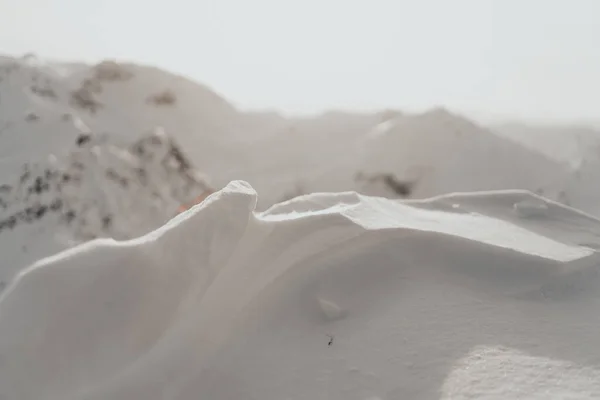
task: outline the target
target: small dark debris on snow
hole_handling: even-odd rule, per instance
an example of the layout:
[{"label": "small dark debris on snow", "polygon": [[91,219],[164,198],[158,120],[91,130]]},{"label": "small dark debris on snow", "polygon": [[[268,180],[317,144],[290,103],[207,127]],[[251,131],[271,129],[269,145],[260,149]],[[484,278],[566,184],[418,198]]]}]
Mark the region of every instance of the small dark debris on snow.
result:
[{"label": "small dark debris on snow", "polygon": [[178,147],[174,145],[171,145],[170,151],[170,155],[175,159],[178,164],[179,170],[182,171],[186,171],[192,168],[190,163],[186,158]]},{"label": "small dark debris on snow", "polygon": [[106,171],[106,176],[110,179],[114,180],[118,180],[119,179],[119,175],[118,174],[114,169],[110,168],[109,167]]},{"label": "small dark debris on snow", "polygon": [[30,176],[30,172],[29,170],[25,170],[20,177],[20,182],[23,183],[28,180],[28,179]]},{"label": "small dark debris on snow", "polygon": [[127,187],[128,185],[128,179],[118,174],[114,169],[110,168],[106,170],[106,176],[110,179],[117,182],[118,183],[123,187]]},{"label": "small dark debris on snow", "polygon": [[112,216],[108,215],[102,218],[102,222],[103,226],[104,229],[108,229],[112,224]]},{"label": "small dark debris on snow", "polygon": [[39,219],[43,217],[46,213],[48,210],[48,206],[44,205],[39,205],[34,209],[35,215],[36,218]]},{"label": "small dark debris on snow", "polygon": [[137,146],[133,146],[132,151],[135,155],[142,156],[144,155],[145,151],[142,145],[135,145]]},{"label": "small dark debris on snow", "polygon": [[414,182],[404,182],[397,180],[394,176],[390,174],[386,174],[383,178],[384,183],[397,194],[403,197],[406,197],[410,195],[412,191],[414,186]]},{"label": "small dark debris on snow", "polygon": [[95,113],[98,109],[102,107],[102,104],[95,99],[92,94],[92,90],[87,86],[86,86],[84,81],[84,85],[79,89],[71,92],[71,99],[70,104],[77,107],[88,110],[92,113]]},{"label": "small dark debris on snow", "polygon": [[54,175],[55,177],[55,172],[50,170],[51,169],[45,169],[44,172],[44,176],[46,180],[50,180]]},{"label": "small dark debris on snow", "polygon": [[411,181],[402,181],[398,179],[392,174],[387,173],[381,174],[377,174],[373,176],[369,177],[362,173],[363,172],[358,172],[355,176],[355,180],[365,180],[371,182],[381,181],[390,189],[396,194],[402,197],[408,197],[412,192],[416,183],[417,182]]},{"label": "small dark debris on snow", "polygon": [[73,221],[75,219],[76,215],[75,211],[73,210],[69,210],[64,214],[64,218],[67,223],[69,223]]},{"label": "small dark debris on snow", "polygon": [[34,122],[39,120],[41,118],[35,113],[31,112],[26,115],[25,120],[28,122]]},{"label": "small dark debris on snow", "polygon": [[63,201],[60,199],[55,199],[50,205],[50,209],[53,211],[57,211],[61,209],[63,206]]},{"label": "small dark debris on snow", "polygon": [[77,136],[76,142],[77,146],[81,147],[82,146],[87,143],[91,140],[91,135],[86,133],[84,133]]},{"label": "small dark debris on snow", "polygon": [[146,171],[142,168],[137,168],[136,171],[138,178],[141,184],[145,186],[148,182],[147,175]]},{"label": "small dark debris on snow", "polygon": [[174,92],[168,89],[150,96],[147,99],[147,103],[153,104],[159,106],[163,106],[172,105],[176,103],[176,96]]},{"label": "small dark debris on snow", "polygon": [[38,205],[31,206],[26,208],[22,211],[17,214],[18,219],[28,223],[30,223],[43,217],[47,210],[47,206],[38,204]]},{"label": "small dark debris on snow", "polygon": [[[50,87],[49,86],[49,82],[45,82],[46,86],[47,87],[39,86],[36,84],[30,87],[31,91],[41,97],[56,99],[57,97],[56,92]],[[34,83],[36,83],[35,80]]]},{"label": "small dark debris on snow", "polygon": [[29,193],[33,193],[40,194],[44,192],[49,190],[49,186],[48,182],[45,182],[43,178],[39,176],[35,178],[33,186],[29,188]]},{"label": "small dark debris on snow", "polygon": [[332,345],[334,340],[334,336],[332,335],[326,335],[329,337],[328,346],[331,346]]},{"label": "small dark debris on snow", "polygon": [[0,223],[0,232],[5,229],[13,229],[15,226],[17,222],[17,217],[13,215],[4,220],[1,220]]}]

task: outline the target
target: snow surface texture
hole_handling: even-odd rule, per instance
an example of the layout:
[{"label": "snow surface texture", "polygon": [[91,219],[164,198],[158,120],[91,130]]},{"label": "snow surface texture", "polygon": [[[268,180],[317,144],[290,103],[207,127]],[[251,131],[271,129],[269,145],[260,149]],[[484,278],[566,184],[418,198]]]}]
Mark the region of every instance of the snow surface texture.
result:
[{"label": "snow surface texture", "polygon": [[395,201],[350,193],[309,195],[281,203],[262,213],[255,211],[258,196],[245,182],[234,182],[160,228],[137,239],[121,242],[101,238],[41,261],[26,270],[4,292],[0,304],[0,398],[19,400],[60,400],[317,399],[345,400],[510,398],[559,399],[597,398],[600,394],[600,305],[599,276],[600,220],[521,190],[450,195],[423,201]]}]

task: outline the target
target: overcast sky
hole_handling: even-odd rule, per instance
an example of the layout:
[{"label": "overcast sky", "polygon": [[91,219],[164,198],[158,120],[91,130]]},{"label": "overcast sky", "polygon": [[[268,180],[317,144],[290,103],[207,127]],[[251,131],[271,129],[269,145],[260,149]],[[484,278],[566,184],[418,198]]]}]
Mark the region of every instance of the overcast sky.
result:
[{"label": "overcast sky", "polygon": [[31,51],[43,56],[62,59],[96,61],[103,58],[119,58],[157,65],[189,76],[210,86],[240,106],[250,108],[276,107],[291,112],[311,112],[329,108],[371,109],[385,107],[416,109],[439,105],[462,111],[488,112],[504,116],[535,118],[583,118],[600,120],[600,0],[221,0],[0,0],[0,52],[16,55]]}]

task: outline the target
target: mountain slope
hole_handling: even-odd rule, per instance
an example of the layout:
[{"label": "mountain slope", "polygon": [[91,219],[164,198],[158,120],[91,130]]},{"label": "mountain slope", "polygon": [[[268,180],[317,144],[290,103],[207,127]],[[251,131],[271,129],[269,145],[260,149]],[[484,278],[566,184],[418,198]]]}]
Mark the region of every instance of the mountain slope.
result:
[{"label": "mountain slope", "polygon": [[0,249],[6,262],[0,272],[0,280],[6,281],[17,271],[40,258],[88,240],[100,237],[109,237],[122,240],[136,237],[157,228],[173,216],[180,205],[212,190],[204,178],[197,173],[172,139],[159,130],[123,148],[109,143],[95,142],[92,136],[85,136],[71,146],[68,154],[60,158],[54,157],[47,161],[26,164],[15,180],[0,186]]},{"label": "mountain slope", "polygon": [[[566,169],[564,165],[479,126],[464,118],[441,109],[435,109],[422,114],[401,116],[385,122],[368,134],[363,146],[364,150],[357,180],[363,192],[387,196],[423,198],[451,192],[508,189],[542,190],[548,197],[555,197],[557,186],[564,179]],[[404,187],[407,194],[398,193]],[[391,184],[395,181],[397,188]]]},{"label": "mountain slope", "polygon": [[[52,153],[60,150],[63,143],[72,143],[67,131],[75,120],[86,126],[85,130],[107,135],[114,139],[127,142],[135,139],[144,132],[160,127],[173,134],[192,158],[207,163],[198,165],[199,168],[215,166],[214,152],[227,156],[229,149],[222,143],[231,140],[231,136],[242,134],[244,126],[242,114],[211,90],[184,78],[154,68],[107,61],[94,66],[34,63],[30,60],[10,60],[3,63],[0,72],[0,91],[11,107],[1,107],[0,122],[4,123],[3,135],[20,138],[17,144],[22,146],[28,143],[22,136],[29,135],[37,140],[38,145],[27,147],[28,153],[42,147]],[[37,123],[26,123],[31,114]],[[20,114],[21,120],[13,121]],[[53,140],[45,141],[48,136]]]}]

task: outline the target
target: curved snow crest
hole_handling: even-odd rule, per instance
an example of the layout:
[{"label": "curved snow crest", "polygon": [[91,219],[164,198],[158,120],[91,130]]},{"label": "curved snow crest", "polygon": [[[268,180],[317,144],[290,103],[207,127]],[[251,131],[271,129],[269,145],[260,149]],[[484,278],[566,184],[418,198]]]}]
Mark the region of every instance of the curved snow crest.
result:
[{"label": "curved snow crest", "polygon": [[[301,286],[298,302],[314,304],[318,312],[311,317],[332,323],[360,313],[360,307],[352,308],[350,296],[360,296],[361,287],[390,285],[385,275],[408,270],[426,280],[473,275],[487,290],[505,293],[539,287],[574,270],[584,270],[598,262],[594,248],[600,245],[595,234],[579,238],[585,246],[567,240],[567,235],[545,235],[539,226],[539,219],[493,216],[499,206],[493,203],[488,213],[481,204],[474,212],[468,206],[469,195],[462,197],[465,205],[447,207],[435,205],[446,200],[456,201],[452,196],[429,201],[405,203],[351,193],[310,195],[275,206],[263,213],[255,213],[257,195],[250,185],[238,180],[146,236],[123,242],[97,240],[41,261],[21,273],[0,301],[0,360],[0,398],[15,399],[193,399],[205,389],[207,375],[228,341],[259,329],[251,322],[256,310],[268,314],[273,306],[291,301]],[[313,291],[311,282],[348,272],[361,277],[352,295],[345,290]],[[548,218],[551,230],[563,231],[568,228]],[[369,262],[358,267],[348,261],[368,257]],[[581,230],[600,229],[588,220]],[[561,207],[562,219],[567,221],[571,211]]]},{"label": "curved snow crest", "polygon": [[[567,208],[554,202],[548,201],[527,191],[504,191],[445,195],[426,200],[392,201],[388,199],[366,196],[351,192],[336,194],[315,194],[303,196],[274,206],[264,213],[259,214],[259,218],[268,221],[286,221],[305,218],[327,216],[341,216],[361,227],[368,230],[402,229],[425,232],[431,232],[453,236],[559,261],[570,261],[593,254],[591,249],[574,248],[559,242],[554,242],[543,236],[533,235],[528,230],[506,220],[507,214],[500,218],[494,218],[494,210],[501,206],[505,211],[513,209],[517,220],[529,215],[530,209],[539,214],[540,207],[548,213],[548,206],[552,206],[555,213],[559,210],[570,213]],[[461,212],[459,202],[467,205],[468,212]],[[443,204],[455,199],[451,204],[459,207],[448,207]],[[476,208],[476,204],[487,204],[487,213],[484,206]],[[478,213],[476,209],[489,216]],[[482,198],[486,201],[476,201]]]}]

